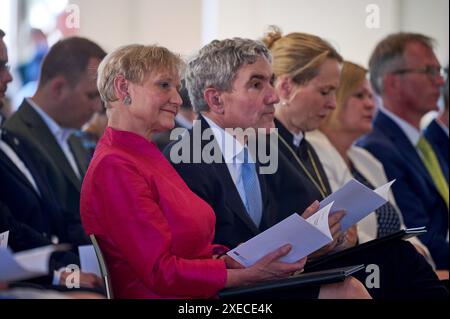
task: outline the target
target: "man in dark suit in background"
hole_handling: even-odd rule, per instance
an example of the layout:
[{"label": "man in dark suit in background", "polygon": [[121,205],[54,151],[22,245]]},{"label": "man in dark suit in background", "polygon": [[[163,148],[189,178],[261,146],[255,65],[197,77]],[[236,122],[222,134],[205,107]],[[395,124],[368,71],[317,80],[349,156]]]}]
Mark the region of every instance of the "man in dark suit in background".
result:
[{"label": "man in dark suit in background", "polygon": [[[46,176],[50,173],[48,167],[37,151],[29,145],[24,144],[13,134],[0,129],[0,201],[7,206],[16,222],[27,226],[17,228],[10,238],[23,238],[17,245],[20,250],[33,248],[56,240],[77,245],[89,243],[88,239],[83,230],[78,215],[70,212],[64,213],[49,186]],[[4,67],[8,60],[7,51],[3,39],[4,33],[0,29],[0,60],[3,66],[0,75],[1,99],[6,91],[7,85],[12,79],[8,69]],[[26,231],[28,227],[38,234],[34,236],[20,236],[19,230]],[[10,241],[14,245],[14,240]]]},{"label": "man in dark suit in background", "polygon": [[[82,227],[78,214],[70,212],[63,212],[50,187],[46,178],[49,173],[49,169],[37,150],[11,133],[0,129],[0,234],[9,230],[8,246],[15,252],[58,243],[69,243],[76,251],[77,246],[90,243]],[[48,277],[41,279],[39,283],[63,284],[68,273],[62,272],[53,278],[53,271],[70,264],[79,264],[79,259],[76,252],[67,251],[52,254],[50,268],[52,272]],[[1,90],[0,103],[7,89],[7,85],[13,78],[5,66],[8,59],[6,47],[3,41],[4,32],[0,29],[0,86]],[[80,273],[81,286],[88,287],[94,287],[101,285],[101,280],[93,274]]]},{"label": "man in dark suit in background", "polygon": [[79,201],[81,182],[88,165],[88,155],[77,137],[72,134],[88,121],[94,112],[101,110],[102,106],[96,84],[96,71],[101,60],[106,54],[98,45],[89,40],[82,38],[74,37],[59,41],[50,49],[43,62],[37,92],[33,97],[25,100],[17,111],[4,125],[5,129],[14,134],[37,150],[50,168],[49,178],[52,189],[65,210],[79,215]]},{"label": "man in dark suit in background", "polygon": [[421,135],[419,127],[421,118],[429,111],[436,110],[441,87],[444,83],[441,73],[441,67],[433,51],[433,40],[423,35],[408,33],[399,33],[388,36],[377,45],[370,59],[370,75],[373,88],[382,99],[382,105],[374,120],[372,131],[361,139],[358,144],[366,149],[382,162],[389,180],[396,179],[393,190],[396,201],[402,213],[407,227],[427,226],[427,233],[419,238],[428,247],[438,269],[449,269],[448,218],[448,185],[429,144]]}]

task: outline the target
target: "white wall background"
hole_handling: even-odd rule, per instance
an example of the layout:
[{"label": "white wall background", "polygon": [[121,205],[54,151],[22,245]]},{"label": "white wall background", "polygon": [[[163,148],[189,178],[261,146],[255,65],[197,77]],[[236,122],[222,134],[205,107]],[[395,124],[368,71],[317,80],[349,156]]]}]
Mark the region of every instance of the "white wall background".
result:
[{"label": "white wall background", "polygon": [[202,25],[202,5],[201,0],[166,0],[162,1],[148,0],[72,0],[71,3],[77,4],[80,8],[80,35],[88,37],[102,45],[106,51],[110,51],[119,46],[134,43],[151,44],[156,43],[182,54],[191,54],[201,45]]},{"label": "white wall background", "polygon": [[[376,43],[389,33],[401,31],[414,31],[424,33],[438,39],[437,53],[442,63],[448,63],[449,10],[449,0],[337,0],[333,1],[325,0],[226,0],[211,0],[218,3],[219,17],[217,21],[217,38],[223,38],[238,35],[254,38],[260,38],[267,29],[268,25],[274,24],[282,28],[285,33],[298,31],[316,34],[332,42],[346,58],[367,66],[369,55]],[[365,11],[369,4],[374,4],[379,7],[380,19],[379,28],[368,28],[365,23],[369,13]]]},{"label": "white wall background", "polygon": [[[167,0],[163,1],[149,0],[74,0],[70,2],[79,5],[81,12],[81,25],[80,34],[89,37],[98,42],[109,51],[118,46],[134,42],[145,43],[157,43],[185,55],[192,54],[202,45],[215,38],[223,38],[236,36],[254,38],[260,38],[271,24],[278,25],[286,33],[297,31],[313,33],[325,38],[334,44],[345,58],[366,65],[372,49],[379,40],[389,33],[400,31],[416,31],[432,36],[438,40],[437,54],[443,64],[448,64],[449,42],[449,0],[291,0]],[[370,4],[376,4],[380,10],[380,27],[372,30],[365,25],[368,14],[365,8]]]}]

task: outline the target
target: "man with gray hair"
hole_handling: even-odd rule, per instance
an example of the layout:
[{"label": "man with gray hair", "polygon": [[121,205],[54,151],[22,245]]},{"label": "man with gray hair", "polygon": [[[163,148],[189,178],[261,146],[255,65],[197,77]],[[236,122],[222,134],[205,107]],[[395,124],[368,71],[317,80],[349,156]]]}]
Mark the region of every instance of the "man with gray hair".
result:
[{"label": "man with gray hair", "polygon": [[[166,148],[165,154],[191,190],[213,207],[216,216],[215,243],[233,247],[255,236],[278,221],[262,171],[260,149],[267,147],[259,143],[274,126],[274,104],[279,102],[273,86],[274,77],[271,65],[271,54],[263,43],[248,39],[234,38],[221,41],[216,40],[207,45],[188,63],[186,83],[194,109],[201,114],[192,129]],[[318,298],[366,298],[370,296],[362,284],[354,278],[349,278],[343,283],[332,284],[319,287],[310,287],[292,292],[288,297]],[[304,213],[311,214],[319,208],[317,204],[308,208]],[[257,146],[252,145],[258,132],[262,133]]]},{"label": "man with gray hair", "polygon": [[255,161],[256,152],[252,147],[257,129],[269,130],[274,127],[274,104],[279,101],[272,85],[273,77],[271,66],[271,56],[267,48],[260,42],[245,39],[235,38],[221,41],[215,40],[200,50],[197,56],[189,62],[186,74],[186,83],[194,110],[200,114],[192,129],[177,142],[168,146],[165,151],[166,155],[190,187],[213,207],[217,217],[216,226],[215,242],[233,247],[257,234],[272,225],[275,220],[266,195],[267,190],[264,180],[258,177],[257,171],[260,167]]},{"label": "man with gray hair", "polygon": [[362,138],[357,144],[365,148],[381,161],[389,179],[397,179],[393,186],[393,191],[407,227],[427,226],[427,233],[419,238],[429,249],[438,269],[448,270],[449,265],[448,222],[449,193],[448,184],[437,162],[435,154],[427,141],[421,134],[419,124],[422,117],[430,111],[436,110],[441,87],[444,83],[441,67],[433,51],[433,40],[427,36],[411,33],[396,33],[388,36],[377,45],[369,61],[371,83],[375,91],[382,99],[382,105],[373,122],[373,131]]}]

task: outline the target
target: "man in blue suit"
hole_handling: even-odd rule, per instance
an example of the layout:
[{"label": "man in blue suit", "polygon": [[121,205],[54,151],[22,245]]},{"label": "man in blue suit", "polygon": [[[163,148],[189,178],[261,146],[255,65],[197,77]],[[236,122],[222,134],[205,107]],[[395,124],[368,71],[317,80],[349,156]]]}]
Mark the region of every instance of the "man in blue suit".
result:
[{"label": "man in blue suit", "polygon": [[406,227],[426,226],[428,231],[421,238],[422,242],[428,246],[438,269],[448,269],[449,264],[448,223],[448,185],[438,164],[432,169],[428,159],[434,157],[436,165],[436,156],[424,151],[421,145],[426,144],[430,150],[429,143],[424,142],[419,127],[420,119],[429,111],[436,110],[441,87],[444,83],[441,67],[433,51],[433,39],[420,34],[398,33],[384,38],[376,47],[369,62],[371,81],[375,91],[382,98],[382,105],[374,120],[373,131],[362,138],[358,144],[369,151],[382,162],[389,179],[396,179],[393,189],[396,200],[404,216]]},{"label": "man in blue suit", "polygon": [[[449,87],[448,76],[447,78],[443,94],[444,94],[444,110],[428,125],[424,131],[424,135],[432,146],[438,158],[441,167],[448,184],[449,178],[449,149],[448,145],[449,141],[449,100],[448,102]],[[448,67],[447,70],[448,73]]]}]

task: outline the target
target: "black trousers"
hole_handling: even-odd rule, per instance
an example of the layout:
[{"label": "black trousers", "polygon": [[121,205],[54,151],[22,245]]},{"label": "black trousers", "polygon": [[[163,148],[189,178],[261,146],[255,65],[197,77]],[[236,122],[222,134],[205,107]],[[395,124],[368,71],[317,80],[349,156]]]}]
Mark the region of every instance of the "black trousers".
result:
[{"label": "black trousers", "polygon": [[366,266],[366,271],[360,271],[352,275],[367,287],[368,291],[374,299],[415,299],[422,298],[435,299],[448,298],[448,292],[444,284],[440,281],[431,267],[421,254],[419,254],[412,244],[406,241],[398,239],[379,245],[372,246],[362,250],[356,250],[347,254],[316,266],[305,266],[305,271],[315,271],[352,265],[363,264]]}]

